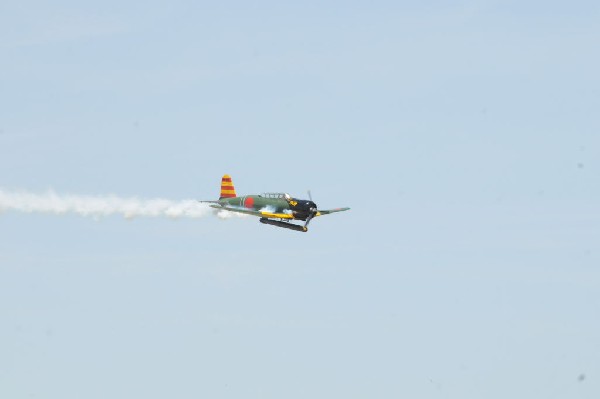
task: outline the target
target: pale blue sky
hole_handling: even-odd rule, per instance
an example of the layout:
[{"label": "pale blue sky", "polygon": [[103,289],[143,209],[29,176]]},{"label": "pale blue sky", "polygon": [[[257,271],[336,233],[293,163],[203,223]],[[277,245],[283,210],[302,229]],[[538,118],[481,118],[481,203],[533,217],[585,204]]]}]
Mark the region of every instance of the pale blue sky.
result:
[{"label": "pale blue sky", "polygon": [[351,206],[351,211],[314,220],[308,235],[262,225],[255,219],[101,219],[6,212],[0,216],[0,396],[10,398],[329,398],[404,397],[427,398],[597,398],[600,393],[600,163],[600,54],[600,6],[595,2],[521,1],[261,3],[231,2],[54,2],[23,1],[0,5],[0,188],[77,194],[212,199],[217,196],[221,174],[231,173],[238,192],[287,191],[301,198],[309,188],[320,208]]}]

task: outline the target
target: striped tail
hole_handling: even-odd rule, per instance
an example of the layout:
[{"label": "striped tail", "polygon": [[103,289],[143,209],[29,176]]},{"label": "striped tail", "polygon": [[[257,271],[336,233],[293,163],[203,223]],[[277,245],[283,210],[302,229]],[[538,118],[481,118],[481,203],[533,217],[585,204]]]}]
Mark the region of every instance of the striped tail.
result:
[{"label": "striped tail", "polygon": [[227,175],[227,174],[222,177],[221,186],[220,197],[219,199],[236,197],[236,194],[234,186],[231,177],[231,176]]}]

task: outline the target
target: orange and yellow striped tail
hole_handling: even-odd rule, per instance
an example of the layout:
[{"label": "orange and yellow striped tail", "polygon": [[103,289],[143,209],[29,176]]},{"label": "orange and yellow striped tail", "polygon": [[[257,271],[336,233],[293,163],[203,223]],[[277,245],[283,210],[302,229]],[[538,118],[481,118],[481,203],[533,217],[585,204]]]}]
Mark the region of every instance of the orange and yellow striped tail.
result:
[{"label": "orange and yellow striped tail", "polygon": [[221,186],[220,197],[219,199],[236,197],[236,194],[234,186],[231,177],[231,176],[227,175],[227,174],[222,177]]}]

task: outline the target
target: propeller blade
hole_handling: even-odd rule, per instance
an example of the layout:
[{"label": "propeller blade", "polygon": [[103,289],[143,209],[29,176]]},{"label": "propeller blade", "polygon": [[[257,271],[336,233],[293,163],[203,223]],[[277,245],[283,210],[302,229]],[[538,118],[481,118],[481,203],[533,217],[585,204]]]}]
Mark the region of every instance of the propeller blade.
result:
[{"label": "propeller blade", "polygon": [[307,217],[304,227],[306,229],[311,220],[317,215],[318,211],[317,207],[312,198],[312,195],[310,190],[307,190],[308,198],[309,196],[310,202],[316,207],[311,207],[309,211],[309,215]]},{"label": "propeller blade", "polygon": [[317,208],[311,208],[311,210],[308,216],[304,225],[304,226],[306,229],[311,220],[315,217],[318,212]]}]

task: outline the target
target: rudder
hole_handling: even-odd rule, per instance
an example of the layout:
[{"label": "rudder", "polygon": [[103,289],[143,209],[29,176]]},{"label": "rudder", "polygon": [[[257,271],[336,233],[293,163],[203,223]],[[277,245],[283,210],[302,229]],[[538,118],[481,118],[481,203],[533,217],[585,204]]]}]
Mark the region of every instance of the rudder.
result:
[{"label": "rudder", "polygon": [[220,199],[227,198],[231,198],[236,197],[236,194],[234,186],[230,175],[225,174],[222,178],[221,183]]}]

